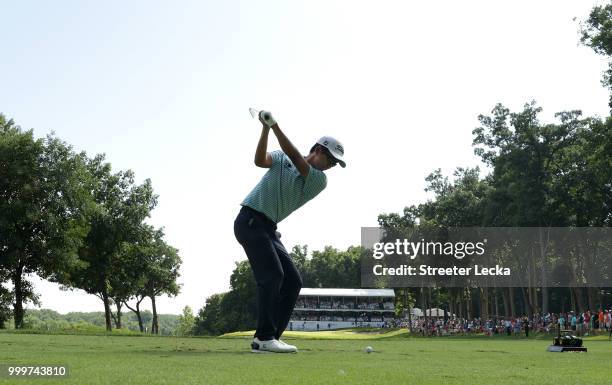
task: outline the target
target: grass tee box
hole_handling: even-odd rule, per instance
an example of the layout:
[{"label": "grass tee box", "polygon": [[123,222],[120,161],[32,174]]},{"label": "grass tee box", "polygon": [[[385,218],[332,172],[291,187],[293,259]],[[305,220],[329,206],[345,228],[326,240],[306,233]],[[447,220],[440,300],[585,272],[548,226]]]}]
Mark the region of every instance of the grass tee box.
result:
[{"label": "grass tee box", "polygon": [[[198,338],[67,335],[23,334],[0,332],[0,363],[8,364],[66,365],[69,376],[57,379],[26,378],[18,380],[0,376],[0,384],[248,384],[532,384],[556,384],[565,383],[598,384],[609,383],[612,373],[612,344],[607,337],[586,338],[585,343],[589,348],[589,353],[557,355],[545,352],[550,338],[534,339],[520,339],[476,337],[452,338],[431,338],[409,337],[405,331],[389,331],[380,334],[374,330],[358,333],[352,329],[336,332],[308,333],[287,335],[287,341],[299,347],[299,354],[275,354],[259,355],[250,353],[250,337],[234,335],[229,338]],[[370,355],[364,352],[365,346],[372,346],[374,350]]]}]

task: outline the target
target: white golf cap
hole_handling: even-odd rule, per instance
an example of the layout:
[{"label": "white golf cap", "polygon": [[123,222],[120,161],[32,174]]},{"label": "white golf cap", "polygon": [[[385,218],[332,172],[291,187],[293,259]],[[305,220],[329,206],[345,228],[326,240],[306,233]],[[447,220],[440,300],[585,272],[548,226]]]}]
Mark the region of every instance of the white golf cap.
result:
[{"label": "white golf cap", "polygon": [[332,156],[337,160],[341,167],[346,167],[346,164],[343,158],[344,154],[344,148],[342,144],[336,139],[332,137],[328,136],[324,136],[318,140],[317,143],[328,149]]}]

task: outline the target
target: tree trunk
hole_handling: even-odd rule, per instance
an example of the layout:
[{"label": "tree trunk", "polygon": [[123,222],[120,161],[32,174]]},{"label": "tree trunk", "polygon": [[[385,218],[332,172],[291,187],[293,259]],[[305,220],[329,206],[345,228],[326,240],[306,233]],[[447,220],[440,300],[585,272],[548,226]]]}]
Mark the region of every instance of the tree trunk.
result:
[{"label": "tree trunk", "polygon": [[110,308],[109,299],[106,283],[105,284],[102,291],[102,299],[104,304],[106,329],[108,332],[112,331],[111,312]]},{"label": "tree trunk", "polygon": [[427,337],[429,334],[429,317],[427,313],[428,305],[427,297],[426,288],[422,288],[422,294],[423,308],[422,310],[424,314],[424,323],[425,327],[424,328],[424,333]]},{"label": "tree trunk", "polygon": [[121,317],[122,317],[121,311],[122,305],[122,301],[119,299],[118,298],[115,302],[117,310],[117,313],[115,319],[116,325],[116,329],[121,329],[122,327]]},{"label": "tree trunk", "polygon": [[[561,313],[565,313],[566,312],[565,307],[566,303],[565,300],[566,296],[564,295],[562,295],[561,298]],[[571,288],[568,288],[570,297],[572,295]]]},{"label": "tree trunk", "polygon": [[152,323],[152,328],[151,333],[154,334],[159,334],[158,320],[156,308],[155,296],[150,296],[152,304],[152,310],[153,314]]},{"label": "tree trunk", "polygon": [[404,288],[404,293],[405,309],[408,309],[408,319],[409,323],[408,324],[410,333],[412,336],[413,331],[412,326],[412,317],[411,312],[412,314],[412,309],[408,302],[408,289],[406,288]]},{"label": "tree trunk", "polygon": [[584,299],[585,301],[585,295],[584,297],[585,291],[589,291],[589,288],[583,288],[577,287],[576,289],[575,287],[576,309],[580,314],[586,310],[585,308],[585,304]]},{"label": "tree trunk", "polygon": [[488,288],[481,288],[479,289],[480,299],[480,308],[481,306],[480,316],[483,320],[487,320],[490,318],[489,315],[489,305]]},{"label": "tree trunk", "polygon": [[128,301],[124,301],[125,306],[130,310],[136,314],[138,320],[139,328],[141,333],[144,332],[144,326],[139,306],[141,302],[145,297],[143,297],[139,300],[137,299],[136,303],[136,307],[135,309],[129,306]]},{"label": "tree trunk", "polygon": [[504,303],[504,317],[509,317],[513,315],[510,311],[510,297],[508,292],[508,288],[503,287],[500,289],[502,293],[502,300]]},{"label": "tree trunk", "polygon": [[549,313],[549,309],[548,281],[548,267],[547,252],[550,236],[550,228],[547,229],[546,239],[545,241],[544,236],[542,233],[542,228],[539,228],[539,236],[540,254],[542,266],[541,271],[541,279],[542,285],[541,289],[542,305],[542,315]]},{"label": "tree trunk", "polygon": [[537,295],[535,295],[536,291],[535,292],[536,288],[534,287],[528,287],[527,289],[529,301],[529,311],[528,316],[530,319],[533,315],[533,314],[537,313],[538,309]]},{"label": "tree trunk", "polygon": [[514,318],[516,313],[515,310],[515,305],[514,292],[514,288],[510,287],[511,288],[508,288],[509,297],[510,309],[510,315],[513,319]]},{"label": "tree trunk", "polygon": [[455,313],[455,301],[454,290],[453,288],[449,288],[448,290],[449,296],[449,317],[451,317],[452,319],[452,314]]},{"label": "tree trunk", "polygon": [[23,270],[24,268],[23,263],[19,263],[17,268],[12,277],[14,288],[15,295],[14,312],[14,321],[15,329],[22,329],[23,327],[24,316],[23,303]]},{"label": "tree trunk", "polygon": [[467,319],[472,319],[472,303],[471,292],[470,288],[467,288],[466,291],[466,305]]},{"label": "tree trunk", "polygon": [[464,318],[464,291],[459,289],[458,292],[457,298],[458,300],[458,310],[459,310],[458,314],[459,318]]},{"label": "tree trunk", "polygon": [[139,328],[141,332],[144,332],[144,326],[140,310],[139,305],[140,305],[140,301],[138,301],[136,305],[136,309],[137,309],[136,313],[139,325]]},{"label": "tree trunk", "polygon": [[536,288],[534,287],[528,287],[527,290],[528,290],[529,298],[529,306],[530,304],[529,310],[530,310],[528,314],[529,318],[531,318],[533,314],[537,313],[538,311],[538,305],[537,301]]},{"label": "tree trunk", "polygon": [[584,289],[587,291],[588,301],[589,310],[593,311],[598,309],[600,307],[596,305],[596,300],[597,292],[596,294],[597,289],[593,288],[586,288],[588,289]]},{"label": "tree trunk", "polygon": [[524,314],[528,316],[530,318],[534,311],[534,306],[532,300],[532,291],[530,287],[524,288],[526,287],[522,287],[521,289],[524,302]]},{"label": "tree trunk", "polygon": [[499,319],[499,292],[497,288],[495,288],[494,291],[494,300],[495,312],[494,310],[495,318],[498,319]]}]

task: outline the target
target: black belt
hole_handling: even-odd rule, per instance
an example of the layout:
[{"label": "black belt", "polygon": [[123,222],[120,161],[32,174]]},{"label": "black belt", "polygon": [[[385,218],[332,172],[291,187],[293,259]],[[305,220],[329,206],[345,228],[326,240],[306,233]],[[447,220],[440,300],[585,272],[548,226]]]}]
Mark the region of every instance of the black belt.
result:
[{"label": "black belt", "polygon": [[248,206],[243,206],[243,209],[248,211],[259,218],[260,219],[266,224],[275,228],[276,230],[276,223],[269,218],[264,214]]}]

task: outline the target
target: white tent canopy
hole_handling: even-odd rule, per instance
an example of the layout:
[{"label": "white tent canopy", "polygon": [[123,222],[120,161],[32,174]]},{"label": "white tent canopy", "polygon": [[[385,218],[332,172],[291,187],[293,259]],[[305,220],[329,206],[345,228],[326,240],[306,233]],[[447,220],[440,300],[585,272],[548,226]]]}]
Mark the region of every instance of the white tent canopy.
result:
[{"label": "white tent canopy", "polygon": [[423,315],[423,311],[420,309],[415,307],[411,309],[411,315],[414,317],[422,317]]},{"label": "white tent canopy", "polygon": [[[425,313],[429,317],[444,317],[444,309],[436,308],[427,309],[424,313],[420,308],[415,307],[411,309],[411,316],[414,317],[424,317]],[[454,318],[456,314],[452,314],[448,311],[446,316]]]},{"label": "white tent canopy", "polygon": [[[444,309],[436,308],[429,308],[431,309],[427,309],[426,312],[427,316],[434,317],[444,317]],[[447,312],[447,316],[452,317],[456,316],[455,315],[450,313],[451,312]]]},{"label": "white tent canopy", "polygon": [[431,308],[426,310],[426,315],[430,317],[432,316],[437,317],[443,317],[444,315],[444,310],[439,308]]}]

